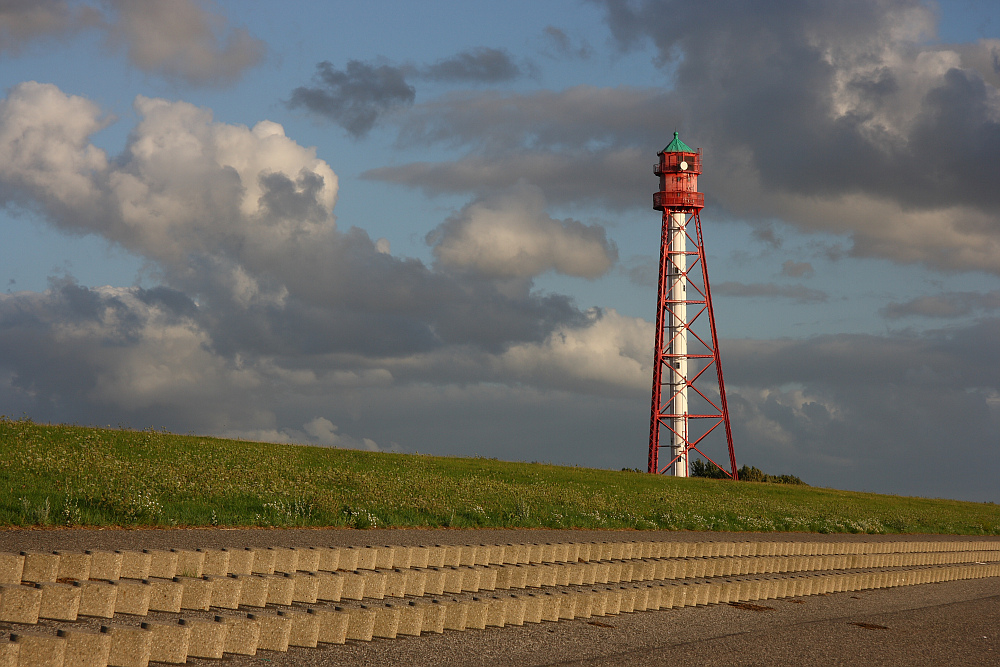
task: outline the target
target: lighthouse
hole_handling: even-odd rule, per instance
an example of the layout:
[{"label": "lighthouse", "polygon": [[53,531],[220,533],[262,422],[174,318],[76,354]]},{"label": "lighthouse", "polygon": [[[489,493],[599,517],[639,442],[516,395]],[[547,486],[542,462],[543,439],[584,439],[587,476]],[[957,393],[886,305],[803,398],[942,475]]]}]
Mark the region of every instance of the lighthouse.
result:
[{"label": "lighthouse", "polygon": [[[737,472],[702,234],[700,212],[704,207],[704,194],[698,191],[698,177],[701,173],[702,154],[684,143],[676,131],[672,140],[659,154],[653,171],[659,178],[659,190],[653,195],[653,208],[662,214],[648,465],[648,473],[688,477],[690,458],[696,452],[735,480]],[[706,453],[705,439],[723,425],[728,448],[728,462],[715,452]]]}]

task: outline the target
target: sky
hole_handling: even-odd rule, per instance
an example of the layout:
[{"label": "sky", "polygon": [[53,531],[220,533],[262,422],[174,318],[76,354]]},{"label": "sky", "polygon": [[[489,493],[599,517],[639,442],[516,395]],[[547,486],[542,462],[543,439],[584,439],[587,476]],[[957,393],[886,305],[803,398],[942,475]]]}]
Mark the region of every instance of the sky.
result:
[{"label": "sky", "polygon": [[656,156],[676,130],[687,144],[703,149],[704,235],[737,461],[837,489],[1000,502],[1000,97],[1000,4],[985,0],[701,0],[394,1],[0,0],[0,414],[42,421],[146,428],[270,441],[612,468],[646,468],[660,216],[651,207]]}]

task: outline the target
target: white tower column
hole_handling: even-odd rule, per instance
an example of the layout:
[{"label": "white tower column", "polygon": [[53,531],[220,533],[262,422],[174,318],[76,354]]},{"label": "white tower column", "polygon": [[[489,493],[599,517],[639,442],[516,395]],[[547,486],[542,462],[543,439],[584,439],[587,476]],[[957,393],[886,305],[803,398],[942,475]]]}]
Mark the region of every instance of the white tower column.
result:
[{"label": "white tower column", "polygon": [[672,466],[672,475],[686,478],[689,473],[688,454],[682,450],[688,435],[688,391],[686,381],[688,377],[688,334],[685,324],[687,319],[686,306],[686,285],[687,279],[686,230],[687,214],[682,212],[673,212],[670,217],[669,235],[671,256],[674,264],[670,267],[671,274],[669,299],[672,313],[669,319],[668,337],[671,342],[672,362],[675,371],[671,373],[670,388],[673,398],[673,413],[680,416],[672,418],[671,449],[671,458],[681,456]]}]

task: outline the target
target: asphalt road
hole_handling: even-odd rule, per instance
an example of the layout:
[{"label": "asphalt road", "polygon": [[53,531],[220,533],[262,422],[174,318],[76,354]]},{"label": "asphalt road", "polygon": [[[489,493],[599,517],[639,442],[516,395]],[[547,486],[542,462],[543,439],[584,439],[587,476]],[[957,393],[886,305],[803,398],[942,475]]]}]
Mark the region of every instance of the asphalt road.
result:
[{"label": "asphalt road", "polygon": [[[402,638],[309,649],[291,648],[288,653],[262,652],[251,658],[226,658],[225,665],[626,665],[637,667],[648,665],[1000,665],[1000,577],[869,591],[766,601],[743,608],[725,605],[625,614],[616,616]],[[707,540],[813,540],[862,541],[984,539],[933,535],[884,536],[850,535],[511,530],[376,530],[199,530],[0,530],[0,551],[129,548],[465,543],[627,539]],[[194,663],[220,664],[216,661],[190,661]]]}]

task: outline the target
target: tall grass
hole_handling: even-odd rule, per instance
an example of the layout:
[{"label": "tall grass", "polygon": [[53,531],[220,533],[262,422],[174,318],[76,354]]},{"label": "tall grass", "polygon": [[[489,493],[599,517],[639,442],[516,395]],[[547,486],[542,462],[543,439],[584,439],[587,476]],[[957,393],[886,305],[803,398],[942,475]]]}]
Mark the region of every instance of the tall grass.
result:
[{"label": "tall grass", "polygon": [[506,527],[679,529],[733,531],[809,531],[816,532],[1000,534],[1000,509],[997,505],[891,496],[804,487],[705,479],[677,479],[636,473],[477,459],[367,452],[184,436],[153,430],[104,429],[42,424],[0,417],[0,526],[195,526]]}]

